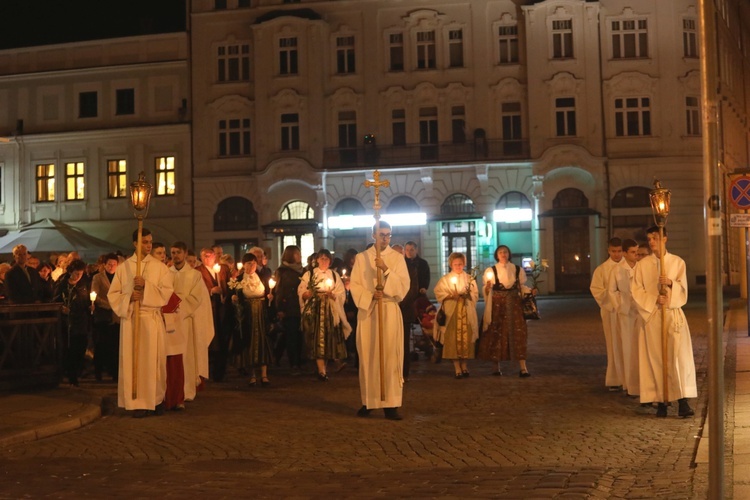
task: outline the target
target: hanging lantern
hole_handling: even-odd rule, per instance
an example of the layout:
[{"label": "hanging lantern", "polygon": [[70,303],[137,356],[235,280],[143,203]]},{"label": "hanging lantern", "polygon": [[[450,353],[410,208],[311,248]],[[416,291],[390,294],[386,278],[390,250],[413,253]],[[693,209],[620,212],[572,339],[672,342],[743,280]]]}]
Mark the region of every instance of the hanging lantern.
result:
[{"label": "hanging lantern", "polygon": [[657,226],[661,227],[665,226],[667,217],[669,214],[670,209],[671,193],[668,189],[662,187],[659,180],[655,179],[654,182],[654,189],[649,192],[652,210],[655,222]]}]

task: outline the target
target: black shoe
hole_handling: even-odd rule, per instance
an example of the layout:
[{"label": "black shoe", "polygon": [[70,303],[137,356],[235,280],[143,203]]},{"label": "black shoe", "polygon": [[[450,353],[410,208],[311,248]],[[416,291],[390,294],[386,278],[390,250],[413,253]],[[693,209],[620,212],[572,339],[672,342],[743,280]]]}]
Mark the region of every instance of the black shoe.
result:
[{"label": "black shoe", "polygon": [[371,410],[369,409],[364,405],[357,411],[356,415],[359,417],[369,417]]},{"label": "black shoe", "polygon": [[464,370],[463,372],[462,370],[462,375],[464,378],[468,378],[470,375],[469,371],[468,370]]},{"label": "black shoe", "polygon": [[247,386],[254,387],[257,385],[257,379],[254,377],[250,378],[250,379]]},{"label": "black shoe", "polygon": [[682,398],[678,400],[679,409],[678,410],[678,416],[682,418],[691,417],[689,416],[694,416],[695,412],[689,405],[686,398]]},{"label": "black shoe", "polygon": [[455,375],[455,379],[462,379],[464,375],[462,374],[464,373],[456,373]]},{"label": "black shoe", "polygon": [[154,412],[155,415],[160,416],[164,415],[165,411],[165,404],[166,403],[162,402],[157,405],[156,406]]},{"label": "black shoe", "polygon": [[270,382],[268,378],[266,377],[262,377],[261,382],[261,386],[264,387],[270,387]]},{"label": "black shoe", "polygon": [[139,410],[134,410],[132,414],[133,418],[144,418],[148,416],[149,412],[146,410],[141,409]]},{"label": "black shoe", "polygon": [[397,411],[397,408],[384,408],[385,417],[386,419],[398,421],[403,419],[402,418]]},{"label": "black shoe", "polygon": [[326,373],[320,372],[319,372],[317,376],[318,380],[322,382],[327,382],[329,379]]},{"label": "black shoe", "polygon": [[526,370],[521,370],[519,373],[519,377],[524,378],[530,377],[532,375]]},{"label": "black shoe", "polygon": [[492,373],[493,376],[502,376],[502,371],[498,370]]},{"label": "black shoe", "polygon": [[667,405],[664,403],[658,403],[658,406],[656,416],[658,418],[666,418],[667,416]]}]

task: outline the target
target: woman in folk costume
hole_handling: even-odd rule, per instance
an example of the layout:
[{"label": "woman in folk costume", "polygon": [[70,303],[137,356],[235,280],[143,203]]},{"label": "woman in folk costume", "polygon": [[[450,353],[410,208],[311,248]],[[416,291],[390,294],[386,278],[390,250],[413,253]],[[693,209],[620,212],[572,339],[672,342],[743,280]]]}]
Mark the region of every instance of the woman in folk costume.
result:
[{"label": "woman in folk costume", "polygon": [[522,308],[521,293],[537,293],[525,286],[526,275],[523,269],[510,262],[512,255],[510,249],[505,245],[499,245],[494,254],[497,263],[484,271],[484,294],[486,303],[483,319],[483,334],[480,341],[479,358],[494,361],[496,365],[493,375],[502,376],[499,362],[506,360],[518,360],[520,367],[519,376],[523,378],[531,376],[526,366],[527,352],[527,327]]},{"label": "woman in folk costume", "polygon": [[246,339],[242,365],[248,369],[251,377],[249,381],[249,386],[257,386],[256,369],[260,368],[261,384],[264,388],[270,385],[267,372],[267,367],[272,358],[270,345],[267,338],[267,303],[264,285],[256,272],[257,268],[257,257],[251,253],[247,253],[242,257],[243,271],[231,285],[235,292],[232,296],[232,301],[238,309],[239,324],[242,331],[242,337]]},{"label": "woman in folk costume", "polygon": [[330,250],[322,249],[317,254],[317,267],[303,273],[298,289],[298,293],[302,310],[302,328],[307,348],[308,357],[316,361],[319,381],[328,381],[326,366],[327,360],[332,359],[338,361],[347,358],[347,351],[345,341],[352,331],[344,311],[344,305],[346,298],[346,292],[344,284],[337,272],[330,268],[332,260]]},{"label": "woman in folk costume", "polygon": [[478,288],[474,276],[467,274],[464,270],[466,259],[462,253],[452,253],[448,258],[451,271],[440,279],[434,289],[435,297],[440,303],[446,317],[445,325],[436,327],[436,340],[443,344],[443,358],[453,360],[456,380],[469,376],[467,360],[475,358],[475,343],[478,337],[478,321],[476,307],[478,296]]}]

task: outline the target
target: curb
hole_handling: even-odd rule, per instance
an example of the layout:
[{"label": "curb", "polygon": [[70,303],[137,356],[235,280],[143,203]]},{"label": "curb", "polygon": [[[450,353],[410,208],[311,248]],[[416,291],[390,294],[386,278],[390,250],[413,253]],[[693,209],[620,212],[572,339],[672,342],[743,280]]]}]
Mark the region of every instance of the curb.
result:
[{"label": "curb", "polygon": [[102,417],[101,407],[90,404],[86,404],[79,410],[72,412],[62,419],[45,424],[40,425],[33,429],[24,430],[0,437],[0,447],[4,447],[33,441],[75,430],[91,423]]}]

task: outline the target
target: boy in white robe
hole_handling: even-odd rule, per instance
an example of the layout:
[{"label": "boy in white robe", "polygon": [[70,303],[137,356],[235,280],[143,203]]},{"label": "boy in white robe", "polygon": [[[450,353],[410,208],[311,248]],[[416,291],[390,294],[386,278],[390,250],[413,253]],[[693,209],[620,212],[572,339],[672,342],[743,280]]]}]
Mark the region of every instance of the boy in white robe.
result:
[{"label": "boy in white robe", "polygon": [[[359,377],[362,406],[356,414],[361,417],[367,417],[372,409],[384,408],[386,418],[393,420],[401,420],[396,408],[402,406],[403,378],[404,335],[402,316],[399,304],[409,291],[410,279],[404,257],[392,249],[389,244],[392,235],[390,224],[381,221],[379,229],[373,228],[373,237],[380,250],[380,259],[376,258],[376,246],[357,254],[351,274],[350,289],[354,301],[358,308],[357,348],[359,356]],[[381,399],[380,376],[378,298],[382,300],[383,325],[382,329],[384,370],[383,374],[385,387],[384,399]],[[377,278],[377,269],[382,271],[384,288],[381,292],[376,290]]]},{"label": "boy in white robe", "polygon": [[623,364],[623,389],[627,391],[629,395],[636,396],[640,393],[639,380],[639,366],[638,349],[639,333],[642,323],[639,319],[637,308],[632,302],[631,287],[638,258],[638,243],[631,239],[627,239],[623,241],[623,257],[618,264],[613,267],[608,285],[608,300],[615,306],[619,336],[620,344],[619,349],[622,354]]},{"label": "boy in white robe", "polygon": [[209,294],[203,282],[201,274],[187,263],[187,245],[182,242],[175,242],[170,249],[173,265],[170,269],[174,276],[174,291],[181,300],[178,312],[179,323],[185,337],[185,347],[183,359],[184,379],[184,395],[185,401],[191,401],[195,399],[199,387],[204,379],[208,379],[208,347],[214,336],[213,316]]},{"label": "boy in white robe", "polygon": [[[661,276],[660,269],[661,246],[659,228],[654,226],[647,231],[648,241],[653,255],[643,258],[636,267],[631,291],[633,299],[645,324],[639,341],[640,375],[640,399],[642,403],[658,402],[657,417],[667,417],[667,402],[677,400],[679,404],[678,414],[681,418],[695,415],[686,398],[697,398],[697,386],[691,337],[685,315],[681,308],[687,302],[688,292],[685,263],[680,257],[666,252],[664,247],[664,260],[665,276]],[[662,308],[666,309],[665,315],[667,338],[668,401],[664,401],[662,341]],[[659,294],[661,285],[666,286],[666,295]],[[664,229],[664,246],[668,240]]]},{"label": "boy in white robe", "polygon": [[[114,313],[121,318],[120,329],[120,357],[118,387],[118,406],[134,411],[133,417],[143,417],[152,413],[162,414],[163,410],[163,402],[166,389],[166,352],[164,342],[165,329],[161,308],[167,303],[173,292],[173,278],[166,265],[152,257],[150,253],[153,241],[150,231],[144,228],[142,232],[141,261],[141,276],[136,276],[137,258],[135,254],[118,266],[107,296]],[[134,352],[133,310],[135,301],[140,301],[140,316],[137,352]],[[137,381],[133,379],[134,359],[137,359]],[[136,399],[132,397],[134,381],[137,389]],[[133,244],[137,245],[137,229],[133,235]]]},{"label": "boy in white robe", "polygon": [[622,355],[619,338],[619,329],[615,307],[608,299],[608,284],[611,272],[614,267],[622,258],[622,241],[618,238],[611,238],[608,243],[608,252],[609,258],[595,269],[590,286],[592,295],[599,305],[605,340],[607,355],[607,366],[605,378],[605,384],[611,392],[621,390],[623,384],[622,371]]}]

